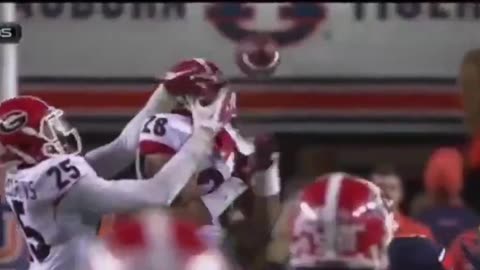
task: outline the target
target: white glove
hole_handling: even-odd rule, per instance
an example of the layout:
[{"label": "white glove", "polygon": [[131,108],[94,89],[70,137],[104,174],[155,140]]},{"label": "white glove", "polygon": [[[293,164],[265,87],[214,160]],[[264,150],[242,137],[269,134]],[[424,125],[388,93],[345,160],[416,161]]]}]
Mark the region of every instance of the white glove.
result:
[{"label": "white glove", "polygon": [[198,98],[187,98],[187,105],[192,113],[193,121],[193,133],[200,132],[206,132],[213,137],[228,123],[229,123],[232,117],[232,105],[234,107],[235,97],[231,91],[226,88],[222,88],[212,103],[206,106],[202,106]]},{"label": "white glove", "polygon": [[279,170],[279,160],[280,154],[277,152],[272,154],[273,163],[269,168],[264,171],[255,172],[253,175],[251,180],[252,184],[252,189],[254,193],[258,196],[264,197],[276,195],[280,194],[281,188],[281,180]]}]

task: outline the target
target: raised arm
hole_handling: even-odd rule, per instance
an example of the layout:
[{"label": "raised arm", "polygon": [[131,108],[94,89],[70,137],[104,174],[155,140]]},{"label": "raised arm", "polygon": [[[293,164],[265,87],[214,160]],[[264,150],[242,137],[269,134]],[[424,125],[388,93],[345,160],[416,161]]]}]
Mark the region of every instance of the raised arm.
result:
[{"label": "raised arm", "polygon": [[198,164],[209,155],[212,148],[213,140],[216,134],[225,124],[225,116],[220,114],[224,113],[225,100],[231,97],[226,89],[208,106],[202,106],[197,102],[192,103],[191,110],[195,123],[192,135],[177,154],[173,157],[148,181],[125,180],[115,181],[107,181],[96,174],[91,167],[85,166],[85,172],[63,201],[66,208],[72,207],[81,209],[98,214],[105,214],[115,212],[125,212],[145,207],[164,206],[169,205],[197,170]]},{"label": "raised arm", "polygon": [[[164,112],[169,112],[174,106],[176,102],[176,97],[183,96],[197,97],[205,94],[205,88],[210,87],[205,78],[191,75],[197,70],[190,70],[179,72],[168,71],[163,81],[154,92],[144,107],[125,127],[117,138],[111,142],[105,145],[91,151],[86,154],[86,159],[101,177],[111,178],[124,169],[133,162],[135,158],[136,148],[141,127],[142,124],[146,118],[157,113]],[[209,78],[214,79],[211,75]]]},{"label": "raised arm", "polygon": [[156,113],[170,111],[174,105],[174,97],[166,91],[161,84],[152,95],[142,110],[140,110],[137,114],[124,128],[118,137],[111,142],[86,153],[85,157],[88,162],[98,174],[100,177],[111,178],[128,166],[134,161],[139,134],[141,130],[141,126],[147,117]]},{"label": "raised arm", "polygon": [[66,208],[72,207],[100,215],[112,213],[122,213],[148,207],[169,206],[196,171],[199,163],[210,154],[212,140],[211,136],[204,134],[194,134],[187,142],[183,148],[165,164],[162,169],[146,181],[140,181],[132,179],[127,179],[116,181],[108,181],[98,176],[92,171],[88,173],[73,186],[63,201]]},{"label": "raised arm", "polygon": [[259,136],[255,138],[255,152],[247,157],[243,156],[243,163],[240,158],[238,161],[241,178],[249,179],[254,196],[253,209],[249,217],[239,222],[235,223],[229,228],[235,238],[236,247],[238,251],[242,253],[250,268],[259,267],[258,269],[263,269],[265,262],[263,258],[267,251],[267,246],[270,241],[273,227],[278,218],[280,210],[280,190],[281,190],[279,170],[279,154],[275,152],[273,140],[270,136]]}]

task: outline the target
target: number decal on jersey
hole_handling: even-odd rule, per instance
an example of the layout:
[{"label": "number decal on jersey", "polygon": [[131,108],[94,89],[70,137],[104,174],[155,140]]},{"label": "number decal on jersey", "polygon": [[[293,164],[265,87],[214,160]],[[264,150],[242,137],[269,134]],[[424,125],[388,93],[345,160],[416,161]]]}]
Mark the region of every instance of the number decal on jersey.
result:
[{"label": "number decal on jersey", "polygon": [[221,172],[216,169],[212,167],[211,167],[200,172],[198,176],[197,181],[198,185],[201,186],[206,187],[205,193],[210,193],[212,192],[220,186],[225,180]]},{"label": "number decal on jersey", "polygon": [[20,201],[12,200],[12,204],[13,210],[22,229],[27,239],[35,240],[37,244],[28,243],[29,249],[34,257],[37,261],[41,262],[47,258],[50,253],[51,248],[45,241],[42,235],[37,231],[35,229],[24,224],[21,218],[21,216],[25,214],[24,204]]},{"label": "number decal on jersey", "polygon": [[142,130],[142,133],[152,133],[157,136],[164,136],[166,132],[165,124],[166,125],[169,119],[165,118],[158,118],[155,116],[151,116],[146,122]]},{"label": "number decal on jersey", "polygon": [[[72,165],[70,159],[66,159],[58,164],[58,166],[54,166],[48,169],[47,174],[49,176],[55,176],[57,187],[61,190],[70,184],[70,183],[72,179],[74,180],[80,177],[81,174],[79,170],[76,166]],[[68,174],[67,177],[66,177],[62,174]]]}]

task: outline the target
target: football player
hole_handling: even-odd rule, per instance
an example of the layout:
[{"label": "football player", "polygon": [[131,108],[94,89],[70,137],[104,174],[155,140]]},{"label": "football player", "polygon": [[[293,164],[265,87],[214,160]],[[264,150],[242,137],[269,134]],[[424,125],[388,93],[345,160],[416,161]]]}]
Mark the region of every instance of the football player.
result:
[{"label": "football player", "polygon": [[388,264],[387,253],[387,247],[393,237],[396,226],[392,212],[388,203],[378,187],[366,180],[343,173],[332,173],[318,178],[316,181],[306,186],[301,192],[297,203],[290,212],[291,224],[290,254],[289,263],[293,269],[321,269],[336,270],[359,269],[368,270],[386,269]]},{"label": "football player", "polygon": [[114,224],[110,233],[92,245],[89,254],[90,270],[216,270],[224,270],[233,269],[224,256],[217,250],[208,246],[197,234],[197,227],[193,224],[158,211],[146,211],[135,219],[125,219]]},{"label": "football player", "polygon": [[[35,97],[21,96],[0,102],[0,126],[1,160],[11,166],[6,176],[5,193],[7,201],[17,217],[31,255],[31,269],[85,269],[85,253],[88,242],[95,238],[97,225],[102,215],[110,213],[124,212],[146,207],[156,207],[170,204],[196,171],[199,163],[210,155],[214,138],[217,133],[230,118],[225,107],[233,96],[225,89],[216,94],[211,103],[202,105],[198,99],[190,99],[189,105],[194,121],[192,135],[176,156],[172,159],[148,181],[135,181],[127,179],[109,182],[108,178],[125,168],[135,157],[140,125],[148,115],[165,109],[170,106],[174,91],[161,86],[152,96],[143,110],[129,123],[116,140],[106,145],[89,152],[84,156],[79,155],[82,149],[80,137],[76,129],[69,126],[63,117],[63,111]],[[191,76],[183,79],[184,83],[197,84],[197,79]],[[202,78],[202,84],[208,83],[208,78]]]},{"label": "football player", "polygon": [[[172,210],[177,214],[203,225],[200,230],[203,236],[213,245],[218,245],[223,237],[223,231],[219,222],[219,218],[231,204],[251,186],[255,196],[254,216],[262,217],[262,220],[253,218],[248,220],[257,224],[254,226],[248,225],[250,236],[255,235],[255,229],[268,231],[268,226],[274,222],[268,222],[269,217],[275,218],[275,212],[279,207],[280,179],[278,173],[278,154],[274,156],[273,149],[259,150],[254,149],[267,144],[265,140],[257,140],[253,144],[245,139],[229,123],[216,135],[214,150],[211,155],[202,162],[197,173],[192,179],[190,187],[183,190]],[[140,137],[137,170],[138,178],[146,178],[150,177],[160,170],[185,147],[185,143],[191,135],[196,120],[191,118],[191,112],[184,105],[188,98],[182,97],[178,100],[178,106],[170,113],[164,113],[153,115],[145,121]],[[204,73],[216,78],[217,83],[213,92],[228,88],[220,70],[214,63],[200,58],[194,58],[177,63],[166,76],[172,78],[185,73],[191,74]],[[234,173],[234,168],[238,166],[239,157],[243,157],[242,176]],[[234,115],[236,110],[236,100],[232,99],[229,108]],[[261,246],[259,237],[255,245]]]}]

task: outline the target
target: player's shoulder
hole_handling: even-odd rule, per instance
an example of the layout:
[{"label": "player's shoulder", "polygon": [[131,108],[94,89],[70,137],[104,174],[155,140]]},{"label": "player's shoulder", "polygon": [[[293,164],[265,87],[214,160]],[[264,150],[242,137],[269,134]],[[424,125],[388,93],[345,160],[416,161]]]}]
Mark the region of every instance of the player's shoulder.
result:
[{"label": "player's shoulder", "polygon": [[94,170],[82,156],[74,155],[55,155],[29,168],[19,170],[13,175],[16,181],[31,183],[32,188],[38,192],[46,198],[55,197],[57,193],[61,193],[69,189],[73,184],[84,176],[90,174],[95,174]]},{"label": "player's shoulder", "polygon": [[[21,168],[13,172],[18,176],[19,180],[24,179],[28,179],[39,178],[53,167],[60,166],[60,163],[66,163],[65,160],[71,160],[67,163],[72,163],[70,162],[81,164],[83,158],[81,157],[77,158],[76,156],[72,155],[55,155],[44,160],[38,163],[33,166],[25,168]],[[31,177],[36,176],[38,177]]]},{"label": "player's shoulder", "polygon": [[73,170],[74,167],[80,170],[93,170],[89,164],[83,156],[70,154],[60,154],[51,157],[41,162],[32,168],[35,171],[40,172],[44,171],[45,172],[55,170],[51,168],[58,168],[65,171]]}]

